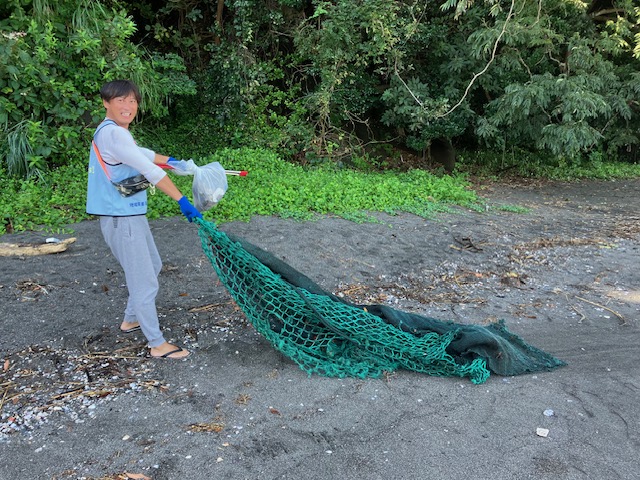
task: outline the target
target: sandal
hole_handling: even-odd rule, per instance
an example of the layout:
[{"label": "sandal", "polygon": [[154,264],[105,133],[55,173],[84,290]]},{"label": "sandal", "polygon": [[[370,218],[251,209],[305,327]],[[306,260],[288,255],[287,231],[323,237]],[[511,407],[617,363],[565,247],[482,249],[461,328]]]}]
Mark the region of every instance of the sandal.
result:
[{"label": "sandal", "polygon": [[182,347],[176,347],[176,348],[162,355],[156,355],[150,354],[151,357],[161,359],[159,358],[169,359],[173,359],[178,360],[187,358],[190,354],[190,352],[187,352],[187,355],[182,356],[178,357],[172,357],[171,355],[185,351]]},{"label": "sandal", "polygon": [[120,328],[120,331],[123,333],[132,333],[141,330],[140,324],[135,326],[127,329],[124,329]]}]

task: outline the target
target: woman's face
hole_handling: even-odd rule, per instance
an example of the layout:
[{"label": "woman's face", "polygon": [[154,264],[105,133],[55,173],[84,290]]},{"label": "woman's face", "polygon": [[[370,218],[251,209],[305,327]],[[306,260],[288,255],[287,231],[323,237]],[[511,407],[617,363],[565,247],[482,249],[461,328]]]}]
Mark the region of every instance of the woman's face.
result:
[{"label": "woman's face", "polygon": [[115,97],[109,101],[103,100],[103,104],[106,110],[106,117],[115,121],[120,126],[127,129],[136,116],[138,108],[138,104],[135,95],[131,94],[125,97]]}]

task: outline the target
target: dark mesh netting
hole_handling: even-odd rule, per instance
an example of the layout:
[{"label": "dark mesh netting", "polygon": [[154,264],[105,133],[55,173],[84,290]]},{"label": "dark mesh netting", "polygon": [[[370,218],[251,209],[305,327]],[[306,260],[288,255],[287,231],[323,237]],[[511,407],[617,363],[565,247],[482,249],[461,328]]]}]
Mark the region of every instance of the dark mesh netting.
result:
[{"label": "dark mesh netting", "polygon": [[267,252],[244,240],[220,231],[214,223],[198,219],[199,234],[204,251],[222,282],[254,327],[278,350],[298,364],[304,371],[332,377],[376,377],[400,368],[438,376],[468,377],[473,383],[481,383],[487,380],[491,371],[503,375],[513,375],[551,369],[565,364],[507,331],[502,322],[487,326],[459,325],[397,310],[384,305],[355,305],[324,291],[307,277]]}]

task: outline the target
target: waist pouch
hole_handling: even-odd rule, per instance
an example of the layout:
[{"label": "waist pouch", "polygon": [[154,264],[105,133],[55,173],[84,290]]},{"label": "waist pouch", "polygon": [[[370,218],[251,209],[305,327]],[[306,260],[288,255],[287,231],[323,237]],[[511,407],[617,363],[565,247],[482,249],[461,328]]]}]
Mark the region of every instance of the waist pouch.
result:
[{"label": "waist pouch", "polygon": [[152,185],[143,175],[139,174],[138,175],[126,178],[118,182],[111,181],[111,182],[123,197],[128,197],[145,190]]}]

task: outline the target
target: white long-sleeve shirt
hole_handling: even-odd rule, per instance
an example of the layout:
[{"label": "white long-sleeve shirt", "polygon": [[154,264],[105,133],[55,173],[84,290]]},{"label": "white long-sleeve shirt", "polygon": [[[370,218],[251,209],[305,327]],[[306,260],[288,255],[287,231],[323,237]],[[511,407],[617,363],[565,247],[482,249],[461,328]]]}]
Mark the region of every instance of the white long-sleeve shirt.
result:
[{"label": "white long-sleeve shirt", "polygon": [[154,163],[155,152],[151,150],[137,145],[129,130],[115,125],[108,125],[102,128],[94,140],[105,164],[114,165],[120,163],[125,164],[135,169],[154,185],[155,185],[166,176],[166,172],[160,167]]}]

